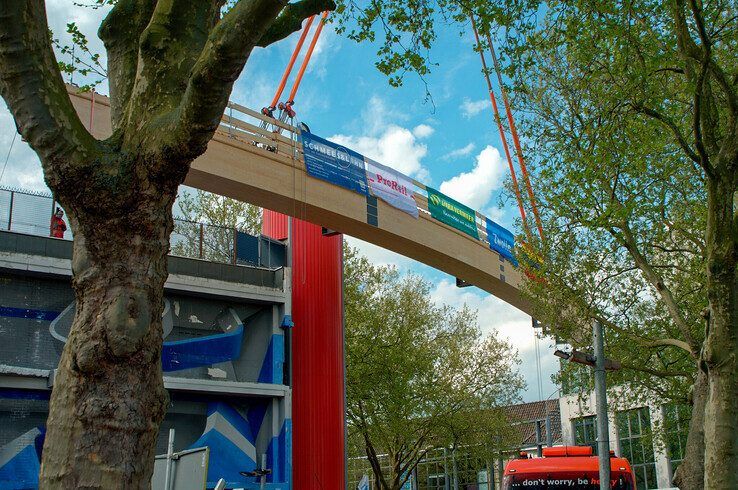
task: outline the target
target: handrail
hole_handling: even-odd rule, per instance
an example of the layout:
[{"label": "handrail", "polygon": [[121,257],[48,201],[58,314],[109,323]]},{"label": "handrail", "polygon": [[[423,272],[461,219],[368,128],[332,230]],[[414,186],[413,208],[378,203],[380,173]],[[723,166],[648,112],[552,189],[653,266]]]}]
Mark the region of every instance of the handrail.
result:
[{"label": "handrail", "polygon": [[[306,170],[303,154],[302,144],[300,142],[294,143],[290,138],[230,115],[223,117],[223,121],[239,129],[238,139],[245,143],[251,137],[258,143],[264,143],[273,144],[277,150],[276,152],[269,152],[261,148],[256,147],[247,149],[265,156],[270,156],[284,162],[285,157],[292,158],[288,152],[282,151],[289,145],[290,151],[296,144],[297,154],[294,162],[302,169]],[[299,129],[287,123],[277,120],[241,105],[234,103],[229,103],[229,108],[244,115],[277,125],[283,129],[295,134],[299,134]],[[475,222],[479,238],[479,243],[488,247],[490,243],[487,236],[486,227],[487,216],[475,210]],[[418,210],[429,216],[430,214],[425,195],[416,191],[413,194]],[[425,191],[428,187],[415,179],[398,172],[407,179],[420,191]],[[221,133],[226,133],[228,129],[220,128]],[[456,232],[465,236],[462,232],[449,227]]]}]

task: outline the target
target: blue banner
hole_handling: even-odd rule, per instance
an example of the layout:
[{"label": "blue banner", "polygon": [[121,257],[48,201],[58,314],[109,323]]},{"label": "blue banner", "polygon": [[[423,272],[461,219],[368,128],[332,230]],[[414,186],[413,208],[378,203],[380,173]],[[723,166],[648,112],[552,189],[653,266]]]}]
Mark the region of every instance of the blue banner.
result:
[{"label": "blue banner", "polygon": [[512,263],[517,266],[518,263],[514,255],[514,235],[509,231],[488,218],[486,220],[486,228],[489,244],[491,249],[496,251],[501,255]]},{"label": "blue banner", "polygon": [[367,182],[363,155],[307,132],[301,132],[306,167],[309,175],[334,184],[354,191],[360,194],[367,195]]}]

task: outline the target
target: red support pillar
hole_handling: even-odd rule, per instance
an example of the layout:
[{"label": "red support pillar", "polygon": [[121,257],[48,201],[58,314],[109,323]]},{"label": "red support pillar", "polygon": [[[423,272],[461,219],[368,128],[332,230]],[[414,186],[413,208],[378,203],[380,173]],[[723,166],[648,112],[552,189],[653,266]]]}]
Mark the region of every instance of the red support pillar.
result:
[{"label": "red support pillar", "polygon": [[[292,317],[295,325],[292,334],[292,402],[293,444],[292,448],[293,486],[294,490],[331,489],[345,489],[345,380],[342,281],[342,235],[323,237],[320,226],[292,219],[292,257],[293,263],[292,286]],[[264,209],[263,234],[281,240],[287,237],[287,216]]]}]

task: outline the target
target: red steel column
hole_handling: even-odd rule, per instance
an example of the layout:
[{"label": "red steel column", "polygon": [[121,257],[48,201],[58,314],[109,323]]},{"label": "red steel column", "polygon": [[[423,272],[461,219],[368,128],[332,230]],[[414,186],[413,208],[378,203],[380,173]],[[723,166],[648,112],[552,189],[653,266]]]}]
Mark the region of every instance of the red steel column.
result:
[{"label": "red steel column", "polygon": [[[292,402],[293,438],[292,457],[294,490],[328,489],[345,489],[345,415],[343,306],[342,301],[342,235],[322,237],[321,227],[293,218],[292,223],[293,284],[292,315],[295,326],[292,333]],[[287,237],[287,216],[264,209],[263,234],[281,240]]]}]

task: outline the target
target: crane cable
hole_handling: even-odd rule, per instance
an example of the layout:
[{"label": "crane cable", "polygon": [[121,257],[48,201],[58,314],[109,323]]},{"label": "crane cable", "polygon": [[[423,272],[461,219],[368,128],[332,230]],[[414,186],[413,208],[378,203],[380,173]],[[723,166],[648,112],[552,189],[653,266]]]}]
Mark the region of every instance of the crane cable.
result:
[{"label": "crane cable", "polygon": [[522,221],[523,227],[529,240],[531,239],[531,232],[528,224],[520,190],[515,170],[499,112],[486,61],[480,40],[473,14],[470,14],[471,23],[478,48],[485,78],[488,86],[488,90],[500,136],[509,166],[513,185]]},{"label": "crane cable", "polygon": [[521,170],[531,204],[532,209],[541,241],[545,239],[542,224],[538,210],[534,192],[531,183],[525,162],[513,115],[510,106],[506,91],[502,82],[501,71],[491,38],[490,34],[486,33],[489,47],[497,77],[511,131],[512,136]]}]

